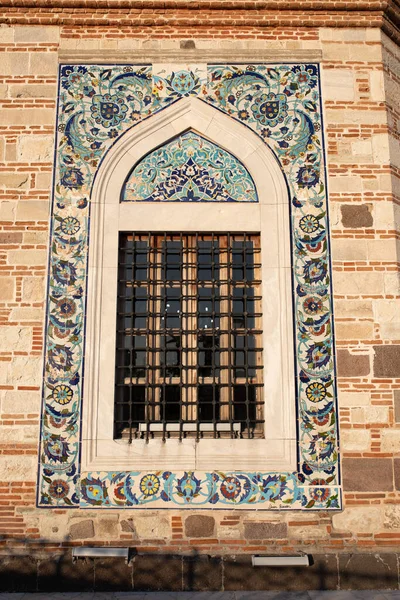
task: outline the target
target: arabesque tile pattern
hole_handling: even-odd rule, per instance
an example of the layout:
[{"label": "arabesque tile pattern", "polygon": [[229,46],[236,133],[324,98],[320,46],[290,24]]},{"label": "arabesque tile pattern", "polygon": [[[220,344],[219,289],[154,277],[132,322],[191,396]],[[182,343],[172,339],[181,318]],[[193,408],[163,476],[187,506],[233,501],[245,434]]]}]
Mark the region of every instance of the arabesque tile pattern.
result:
[{"label": "arabesque tile pattern", "polygon": [[[168,64],[153,77],[151,66],[64,65],[60,67],[58,124],[49,283],[43,412],[38,501],[40,506],[59,507],[185,507],[331,509],[340,507],[332,306],[324,148],[321,107],[319,69],[316,64],[267,64],[263,65],[208,66],[207,87],[199,78],[204,69],[178,70]],[[288,183],[292,238],[293,290],[297,391],[293,390],[293,403],[297,402],[299,465],[295,473],[255,472],[216,472],[210,464],[210,472],[176,472],[169,470],[150,472],[102,472],[80,473],[80,427],[85,340],[85,305],[91,186],[102,157],[125,131],[179,99],[193,94],[252,129],[274,152]],[[187,195],[188,202],[198,199]],[[237,194],[230,199],[241,200]]]}]

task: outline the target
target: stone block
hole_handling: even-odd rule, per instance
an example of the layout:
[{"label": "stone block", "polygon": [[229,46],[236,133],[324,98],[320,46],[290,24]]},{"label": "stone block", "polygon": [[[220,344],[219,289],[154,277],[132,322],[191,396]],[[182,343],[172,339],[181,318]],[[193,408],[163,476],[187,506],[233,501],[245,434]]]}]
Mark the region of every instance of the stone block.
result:
[{"label": "stone block", "polygon": [[345,452],[364,452],[369,450],[371,441],[370,438],[370,431],[362,429],[342,429],[341,431],[340,442],[341,450]]},{"label": "stone block", "polygon": [[335,326],[336,338],[339,340],[369,340],[374,339],[374,323],[371,321],[349,321],[343,322],[337,321]]},{"label": "stone block", "polygon": [[[3,99],[7,98],[9,88],[7,84],[0,84],[0,98]],[[1,155],[1,151],[0,153]]]},{"label": "stone block", "polygon": [[391,345],[374,346],[374,362],[373,371],[375,377],[394,378],[400,378],[400,345],[393,344]]},{"label": "stone block", "polygon": [[5,482],[14,481],[12,482],[23,481],[21,482],[30,481],[35,481],[36,477],[37,462],[37,458],[33,456],[23,455],[11,456],[13,455],[0,455],[0,466],[1,480]]},{"label": "stone block", "polygon": [[385,100],[384,72],[379,70],[373,70],[375,71],[370,71],[369,75],[370,83],[370,92],[371,100],[377,102],[384,102]]},{"label": "stone block", "polygon": [[44,299],[45,291],[45,281],[43,277],[24,277],[22,281],[22,297],[23,301],[27,301],[34,302],[40,301]]},{"label": "stone block", "polygon": [[67,539],[68,533],[68,515],[58,514],[55,520],[53,515],[41,514],[39,524],[41,538],[47,541],[61,542]]},{"label": "stone block", "polygon": [[56,52],[35,52],[30,55],[30,65],[29,70],[30,74],[34,74],[36,76],[40,75],[44,75],[57,76],[58,66],[58,57]]},{"label": "stone block", "polygon": [[397,560],[395,554],[364,554],[339,554],[339,567],[340,587],[344,590],[376,590],[397,589]]},{"label": "stone block", "polygon": [[10,361],[0,361],[0,384],[4,385],[8,384],[8,374],[10,363]]},{"label": "stone block", "polygon": [[382,134],[374,134],[372,137],[373,159],[373,163],[380,165],[387,165],[390,161],[389,142],[389,138],[388,134],[384,133]]},{"label": "stone block", "polygon": [[169,521],[168,517],[161,517],[157,514],[153,514],[148,516],[143,516],[134,519],[136,532],[139,539],[162,539],[169,538],[171,533]]},{"label": "stone block", "polygon": [[385,273],[384,282],[384,293],[391,295],[398,295],[400,292],[400,273],[396,272],[391,273]]},{"label": "stone block", "polygon": [[[337,557],[333,554],[313,554],[313,563],[308,567],[287,567],[283,569],[278,567],[254,568],[251,563],[251,556],[225,556],[224,561],[224,589],[228,591],[269,590],[287,592],[291,591],[334,590],[338,589]],[[282,554],[281,549],[277,553]]]},{"label": "stone block", "polygon": [[350,274],[347,272],[334,272],[333,276],[335,293],[346,296],[350,295],[353,296],[362,296],[381,295],[384,288],[384,278],[382,273],[378,272],[357,271]]},{"label": "stone block", "polygon": [[287,527],[287,523],[259,522],[255,522],[252,521],[244,523],[244,537],[247,539],[278,539],[287,538],[288,534]]},{"label": "stone block", "polygon": [[[38,426],[29,426],[25,425],[23,428],[14,426],[0,425],[0,438],[3,444],[13,444],[22,442],[33,441],[37,441],[39,434],[39,430]],[[12,412],[16,413],[15,408]],[[26,412],[25,410],[22,412]]]},{"label": "stone block", "polygon": [[72,521],[70,526],[69,533],[69,537],[71,540],[88,539],[93,538],[95,535],[94,525],[93,520],[89,519],[85,519],[87,520],[82,520]]},{"label": "stone block", "polygon": [[380,323],[390,322],[395,321],[400,321],[399,304],[397,300],[383,300],[379,299],[373,301],[374,317],[375,322]]},{"label": "stone block", "polygon": [[400,225],[400,211],[398,207],[390,201],[387,202],[383,201],[375,204],[374,211],[374,218],[375,226],[380,229],[389,229],[391,230]]},{"label": "stone block", "polygon": [[57,89],[56,85],[40,84],[11,84],[9,87],[9,91],[10,97],[21,98],[55,98],[57,93]]},{"label": "stone block", "polygon": [[36,182],[35,180],[36,186],[35,184],[36,189],[45,190],[49,190],[51,186],[52,180],[51,176],[51,172],[42,172],[36,174]]},{"label": "stone block", "polygon": [[41,244],[47,245],[49,239],[49,235],[48,231],[44,231],[25,231],[23,234],[23,244],[32,244],[36,245]]},{"label": "stone block", "polygon": [[95,523],[96,539],[105,539],[108,541],[118,539],[119,530],[118,523],[119,518],[116,514],[115,516],[110,516],[106,518],[98,518]]},{"label": "stone block", "polygon": [[[28,75],[29,53],[25,52],[2,52],[1,70],[3,76],[7,76],[11,75],[15,76]],[[7,110],[2,112],[8,112]]]},{"label": "stone block", "polygon": [[339,390],[339,405],[347,407],[355,407],[364,406],[370,403],[370,394],[367,392],[348,392],[343,390]]},{"label": "stone block", "polygon": [[362,179],[354,175],[349,176],[343,175],[338,176],[334,175],[330,175],[330,191],[335,193],[346,192],[348,193],[353,192],[359,192],[362,187]]},{"label": "stone block", "polygon": [[[14,173],[0,172],[0,188],[11,189],[27,189],[29,186],[29,175],[26,173]],[[7,112],[6,110],[2,110],[1,113]]]},{"label": "stone block", "polygon": [[12,265],[35,266],[37,265],[44,266],[46,265],[47,254],[46,250],[28,249],[30,250],[15,250],[9,251],[8,256],[8,264]]},{"label": "stone block", "polygon": [[398,258],[400,248],[397,239],[375,239],[373,240],[368,240],[367,243],[368,259],[376,261],[385,261],[396,262]]},{"label": "stone block", "polygon": [[18,202],[17,207],[17,221],[48,221],[49,217],[49,201],[31,200],[27,201],[23,200]]},{"label": "stone block", "polygon": [[327,108],[325,111],[325,118],[327,123],[347,124],[362,125],[360,124],[369,125],[383,125],[387,117],[385,111],[378,112],[376,111],[371,111],[360,109],[356,110],[346,109],[340,110]]},{"label": "stone block", "polygon": [[371,458],[343,458],[342,464],[343,470],[343,486],[345,492],[357,491],[366,492],[381,492],[393,490],[393,475],[392,460],[387,458],[381,458],[377,459]]},{"label": "stone block", "polygon": [[5,244],[9,245],[14,244],[18,244],[22,243],[22,233],[20,232],[13,232],[7,231],[5,232],[0,232],[0,244]]},{"label": "stone block", "polygon": [[344,204],[345,205],[341,205],[341,218],[343,226],[347,228],[368,228],[373,227],[372,204],[352,204],[348,205]]},{"label": "stone block", "polygon": [[17,385],[40,386],[42,379],[42,357],[32,356],[17,356],[8,364],[7,377],[7,383]]},{"label": "stone block", "polygon": [[135,591],[182,591],[182,586],[183,561],[181,556],[163,555],[138,555],[134,558],[133,565],[133,582]]},{"label": "stone block", "polygon": [[54,126],[54,109],[46,108],[41,108],[27,108],[23,110],[12,108],[3,109],[0,113],[0,125],[8,125],[11,123],[18,123],[20,126],[25,125],[29,126],[38,125],[43,125]]},{"label": "stone block", "polygon": [[400,321],[390,323],[385,323],[380,326],[381,339],[388,341],[396,341],[400,340]]},{"label": "stone block", "polygon": [[7,24],[1,24],[0,27],[0,44],[5,44],[14,43],[14,39],[15,27],[11,27],[6,25]]},{"label": "stone block", "polygon": [[342,349],[337,349],[337,368],[339,377],[355,377],[368,375],[370,371],[370,359],[369,355],[363,354],[353,354],[348,351],[350,350]]},{"label": "stone block", "polygon": [[18,160],[22,162],[49,162],[52,160],[53,150],[53,136],[49,135],[26,135],[18,137],[17,152]]},{"label": "stone block", "polygon": [[362,159],[364,163],[366,159],[372,161],[372,151],[373,153],[372,143],[371,139],[361,139],[355,141],[351,143],[351,159]]},{"label": "stone block", "polygon": [[44,314],[44,309],[38,308],[24,307],[22,308],[15,308],[11,310],[10,316],[10,320],[13,321],[24,322],[22,321],[32,322],[36,321],[37,322],[42,323],[44,318],[45,312]]},{"label": "stone block", "polygon": [[356,533],[374,533],[379,531],[382,526],[382,512],[380,507],[376,506],[362,506],[358,507],[348,507],[343,512],[333,514],[332,519],[332,524],[335,531]]},{"label": "stone block", "polygon": [[366,240],[355,240],[332,238],[332,259],[335,261],[350,261],[367,260],[367,245]]},{"label": "stone block", "polygon": [[355,85],[353,72],[349,69],[327,69],[324,74],[324,94],[325,100],[338,101],[354,101],[355,97]]},{"label": "stone block", "polygon": [[0,301],[4,302],[5,301],[9,301],[14,300],[15,294],[15,277],[1,277],[0,294]]},{"label": "stone block", "polygon": [[30,351],[32,344],[32,328],[28,327],[10,326],[0,326],[0,352],[25,351]]},{"label": "stone block", "polygon": [[[363,44],[350,44],[350,61],[374,62],[382,62],[382,49],[380,44],[367,45]],[[361,30],[362,34],[365,35],[364,31]]]},{"label": "stone block", "polygon": [[373,317],[373,306],[371,300],[335,300],[335,318],[348,318],[350,317],[357,318]]},{"label": "stone block", "polygon": [[202,538],[211,537],[214,535],[215,523],[215,518],[204,515],[191,515],[185,519],[185,535],[190,538]]},{"label": "stone block", "polygon": [[7,413],[24,413],[28,414],[37,413],[40,411],[41,401],[41,395],[39,391],[17,391],[5,390],[3,394],[1,405],[2,412]]},{"label": "stone block", "polygon": [[342,43],[330,43],[323,46],[323,51],[324,59],[328,61],[330,60],[339,61],[343,60],[346,61],[350,60],[350,51],[349,46]]},{"label": "stone block", "polygon": [[19,43],[30,42],[35,44],[49,42],[53,42],[55,43],[59,41],[60,33],[60,28],[56,26],[31,26],[19,26],[15,28],[15,43]]},{"label": "stone block", "polygon": [[352,423],[363,424],[385,424],[389,422],[389,408],[386,406],[365,406],[367,407],[354,408],[351,412],[351,419]]},{"label": "stone block", "polygon": [[389,453],[400,453],[400,429],[384,429],[381,433],[381,446],[382,452]]},{"label": "stone block", "polygon": [[0,202],[0,221],[14,221],[15,219],[16,209],[17,203],[15,202],[3,201],[4,202]]}]

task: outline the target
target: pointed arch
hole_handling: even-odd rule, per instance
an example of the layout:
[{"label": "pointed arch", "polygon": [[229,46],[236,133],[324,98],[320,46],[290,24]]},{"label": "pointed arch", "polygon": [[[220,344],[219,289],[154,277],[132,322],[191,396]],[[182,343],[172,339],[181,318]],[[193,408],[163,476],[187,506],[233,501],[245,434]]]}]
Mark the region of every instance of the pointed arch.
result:
[{"label": "pointed arch", "polygon": [[200,135],[209,140],[237,158],[246,168],[256,185],[260,204],[287,204],[289,199],[288,187],[284,173],[273,151],[255,132],[216,108],[194,97],[187,97],[179,100],[132,127],[121,136],[117,140],[104,156],[95,176],[91,194],[91,203],[116,203],[120,201],[119,195],[112,192],[109,197],[105,195],[105,189],[114,190],[121,190],[133,167],[150,152],[190,129],[194,130]]},{"label": "pointed arch", "polygon": [[253,179],[243,163],[231,153],[199,134],[194,129],[189,129],[149,153],[134,165],[122,189],[121,201],[159,201],[182,202],[186,201],[215,202],[259,202]]}]

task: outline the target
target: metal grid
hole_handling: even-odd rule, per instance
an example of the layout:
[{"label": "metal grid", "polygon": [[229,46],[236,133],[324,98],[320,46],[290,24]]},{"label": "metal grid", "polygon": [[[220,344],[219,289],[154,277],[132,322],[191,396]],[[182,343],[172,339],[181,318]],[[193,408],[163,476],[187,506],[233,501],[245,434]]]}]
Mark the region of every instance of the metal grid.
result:
[{"label": "metal grid", "polygon": [[199,233],[193,234],[120,232],[117,316],[116,383],[114,437],[127,439],[160,437],[166,438],[205,437],[223,438],[258,437],[263,436],[261,294],[260,235],[241,233]]}]

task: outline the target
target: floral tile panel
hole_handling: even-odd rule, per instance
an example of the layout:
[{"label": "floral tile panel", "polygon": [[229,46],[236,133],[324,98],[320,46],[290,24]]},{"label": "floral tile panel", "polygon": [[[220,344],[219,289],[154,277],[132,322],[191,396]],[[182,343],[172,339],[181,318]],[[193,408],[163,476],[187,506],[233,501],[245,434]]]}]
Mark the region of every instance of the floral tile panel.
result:
[{"label": "floral tile panel", "polygon": [[[203,66],[152,67],[140,65],[64,65],[60,67],[55,176],[53,199],[43,398],[43,411],[38,482],[38,505],[42,507],[174,507],[292,509],[335,509],[341,505],[338,441],[332,304],[324,148],[319,67],[313,64],[267,64],[263,65],[208,65],[206,78]],[[188,95],[194,95],[253,130],[275,154],[288,184],[290,205],[296,371],[296,389],[292,394],[298,417],[298,469],[293,473],[216,472],[211,464],[209,472],[80,472],[82,388],[85,347],[85,308],[91,188],[99,163],[118,138],[141,121]],[[172,141],[167,151],[171,157],[180,145],[197,149],[196,161],[188,165],[187,157],[174,163],[182,180],[182,198],[221,201],[218,197],[208,197],[207,188],[199,183],[194,165],[201,170],[198,154],[202,142],[193,132]],[[157,153],[151,153],[138,164],[126,189],[125,200],[136,200],[146,194],[156,200],[165,192],[160,177],[153,189],[143,176],[146,160],[157,163]],[[243,181],[223,187],[223,200],[240,201],[245,189],[250,201],[256,201],[256,192],[244,170]],[[207,153],[220,152],[227,161],[236,159],[211,143]],[[207,176],[218,182],[218,170],[208,166]]]},{"label": "floral tile panel", "polygon": [[121,201],[155,201],[206,202],[210,201],[223,202],[257,202],[257,195],[254,183],[249,173],[243,164],[230,153],[193,131],[189,131],[177,137],[166,144],[150,153],[135,166],[126,183],[122,194]]}]

